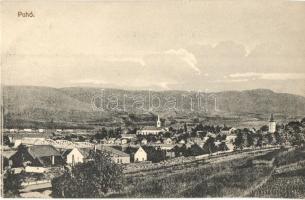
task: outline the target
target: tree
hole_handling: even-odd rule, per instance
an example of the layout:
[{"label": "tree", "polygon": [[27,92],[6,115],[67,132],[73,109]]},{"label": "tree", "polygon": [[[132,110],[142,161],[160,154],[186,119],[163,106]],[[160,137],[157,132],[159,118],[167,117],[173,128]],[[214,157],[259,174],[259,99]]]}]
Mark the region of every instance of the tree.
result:
[{"label": "tree", "polygon": [[184,123],[184,132],[187,132],[187,125],[188,124]]},{"label": "tree", "polygon": [[192,131],[191,133],[191,137],[196,137],[197,136],[197,132],[196,131]]},{"label": "tree", "polygon": [[49,127],[52,129],[55,129],[56,127],[54,121],[54,119],[52,117],[49,123]]},{"label": "tree", "polygon": [[301,121],[302,126],[305,127],[305,116]]},{"label": "tree", "polygon": [[216,141],[221,141],[222,139],[222,135],[220,134],[219,133],[216,137]]},{"label": "tree", "polygon": [[94,136],[95,139],[97,140],[101,140],[107,137],[108,135],[107,134],[107,130],[103,127],[102,129],[97,132]]},{"label": "tree", "polygon": [[199,123],[199,119],[197,118],[193,118],[192,121],[193,119],[193,123]]},{"label": "tree", "polygon": [[275,139],[275,143],[279,145],[283,144],[285,139],[283,136],[283,134],[282,134],[277,131],[274,133]]},{"label": "tree", "polygon": [[219,146],[218,149],[220,151],[225,151],[229,150],[228,146],[226,145],[225,141],[222,141]]},{"label": "tree", "polygon": [[74,166],[71,171],[67,171],[62,175],[53,179],[52,182],[52,193],[53,197],[60,198],[99,198],[104,196],[110,191],[118,191],[122,189],[123,183],[123,179],[122,168],[118,165],[113,162],[108,154],[100,151],[91,151],[89,157],[89,162],[79,164]]},{"label": "tree", "polygon": [[12,146],[9,138],[7,135],[4,135],[3,138],[3,144],[8,146]]},{"label": "tree", "polygon": [[296,145],[298,145],[305,144],[305,138],[303,134],[299,132],[296,132],[292,135],[291,144]]},{"label": "tree", "polygon": [[188,152],[185,144],[184,143],[181,147],[177,146],[174,147],[173,150],[175,153],[176,157],[183,156],[188,156],[188,153],[190,152]]},{"label": "tree", "polygon": [[245,145],[245,141],[243,133],[240,131],[238,131],[237,136],[234,142],[235,148],[237,149],[241,149],[241,150],[243,149]]},{"label": "tree", "polygon": [[268,133],[267,135],[266,133],[266,137],[268,141],[268,144],[273,144],[274,142],[274,138],[272,133]]},{"label": "tree", "polygon": [[205,143],[203,147],[204,151],[210,154],[211,154],[217,151],[217,148],[215,144],[215,138],[211,137],[209,137]]},{"label": "tree", "polygon": [[254,145],[254,138],[252,133],[248,132],[247,135],[247,147],[250,147]]},{"label": "tree", "polygon": [[163,136],[163,137],[168,138],[172,137],[171,136],[171,133],[167,131],[166,131]]},{"label": "tree", "polygon": [[9,160],[8,158],[3,156],[2,158],[3,162],[3,169],[7,168],[8,166],[9,168],[9,163],[10,165]]},{"label": "tree", "polygon": [[116,134],[114,130],[113,129],[109,129],[108,132],[108,136],[111,138],[116,138]]},{"label": "tree", "polygon": [[257,136],[258,138],[256,146],[261,147],[262,147],[263,143],[263,135],[262,134],[258,134]]},{"label": "tree", "polygon": [[23,180],[21,174],[16,174],[10,170],[7,170],[7,171],[4,176],[3,183],[3,189],[4,195],[6,198],[11,197],[18,197],[19,195],[19,189],[21,189],[21,184]]},{"label": "tree", "polygon": [[136,134],[138,129],[137,128],[133,128],[130,132],[130,134]]},{"label": "tree", "polygon": [[267,132],[269,129],[267,125],[262,126],[260,129],[262,132]]},{"label": "tree", "polygon": [[122,130],[121,127],[117,127],[114,131],[116,137],[120,136],[122,134]]},{"label": "tree", "polygon": [[203,149],[199,146],[197,144],[193,144],[188,150],[189,154],[189,156],[196,156],[201,155],[205,153]]},{"label": "tree", "polygon": [[10,157],[12,158],[9,158],[13,160],[13,166],[11,167],[25,167],[26,165],[26,160],[27,162],[26,156],[27,152],[26,154],[28,147],[26,145],[22,144],[20,144],[17,149],[17,153]]},{"label": "tree", "polygon": [[151,134],[147,136],[148,143],[149,142],[156,142],[157,140],[156,136],[155,135],[151,135]]},{"label": "tree", "polygon": [[174,128],[170,126],[169,128],[169,132],[174,132]]}]

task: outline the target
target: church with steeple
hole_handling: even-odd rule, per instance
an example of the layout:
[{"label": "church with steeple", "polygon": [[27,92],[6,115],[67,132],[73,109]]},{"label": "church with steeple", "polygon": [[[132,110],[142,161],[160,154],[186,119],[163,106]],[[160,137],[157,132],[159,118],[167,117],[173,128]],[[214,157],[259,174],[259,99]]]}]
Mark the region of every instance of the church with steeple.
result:
[{"label": "church with steeple", "polygon": [[276,121],[275,123],[273,115],[272,113],[269,121],[269,131],[270,133],[274,133],[276,130]]},{"label": "church with steeple", "polygon": [[159,116],[158,114],[157,125],[155,125],[159,128],[161,128],[162,124]]},{"label": "church with steeple", "polygon": [[166,130],[162,128],[162,123],[160,118],[158,114],[157,121],[155,126],[148,126],[144,127],[139,130],[138,130],[136,134],[139,135],[158,135],[160,133],[164,133],[165,131]]}]

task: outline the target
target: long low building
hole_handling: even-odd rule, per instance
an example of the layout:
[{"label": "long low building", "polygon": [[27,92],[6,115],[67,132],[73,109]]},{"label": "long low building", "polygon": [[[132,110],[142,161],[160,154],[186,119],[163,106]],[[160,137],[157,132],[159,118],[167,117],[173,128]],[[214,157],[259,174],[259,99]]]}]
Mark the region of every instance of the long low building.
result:
[{"label": "long low building", "polygon": [[121,164],[125,164],[130,163],[130,155],[128,154],[113,148],[108,146],[101,145],[97,145],[96,148],[97,149],[103,151],[104,151],[110,154],[111,159],[116,163]]},{"label": "long low building", "polygon": [[147,126],[145,127],[144,127],[137,131],[137,135],[159,135],[157,134],[162,133],[166,131],[163,128],[151,126]]},{"label": "long low building", "polygon": [[32,146],[20,146],[15,154],[14,154],[8,159],[12,161],[12,166],[15,167],[36,166],[47,167],[64,164],[64,161],[60,153],[54,146],[50,145],[34,145]]}]

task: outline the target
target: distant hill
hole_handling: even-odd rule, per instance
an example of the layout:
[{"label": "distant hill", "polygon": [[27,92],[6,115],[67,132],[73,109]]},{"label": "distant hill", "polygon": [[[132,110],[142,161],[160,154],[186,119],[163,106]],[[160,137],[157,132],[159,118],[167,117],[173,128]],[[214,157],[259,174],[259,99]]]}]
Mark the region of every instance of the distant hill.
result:
[{"label": "distant hill", "polygon": [[58,89],[47,87],[18,86],[5,86],[3,89],[4,119],[4,126],[11,124],[11,123],[16,124],[22,123],[30,121],[41,122],[53,122],[51,121],[61,122],[82,121],[82,119],[89,120],[93,120],[99,117],[98,113],[91,113],[91,105],[78,100],[66,94],[62,91]]},{"label": "distant hill", "polygon": [[[305,115],[305,97],[286,93],[276,93],[271,90],[265,89],[254,89],[256,90],[234,91],[227,91],[207,94],[203,93],[201,95],[201,107],[207,107],[209,112],[213,112],[215,108],[215,98],[216,100],[216,108],[218,111],[235,113],[256,113],[260,114],[267,113],[279,113],[293,115]],[[137,97],[141,96],[145,97],[145,105],[147,109],[149,91],[129,91],[114,89],[103,89],[103,93],[100,88],[64,88],[59,89],[69,96],[85,103],[91,103],[93,96],[98,96],[102,94],[106,97],[113,95],[119,97],[119,103],[122,104],[124,94],[126,97],[125,101],[128,109],[133,102],[129,97]],[[190,97],[192,97],[193,109],[196,111],[198,100],[196,92],[177,91],[153,91],[151,94],[151,100],[155,96],[161,98],[161,109],[167,102],[171,101],[173,97],[177,100],[178,107],[184,104],[183,108],[190,112]],[[160,109],[159,112],[168,112],[168,111]],[[155,105],[159,105],[156,100]]]},{"label": "distant hill", "polygon": [[[205,94],[202,94],[200,110],[198,107],[198,95],[196,92],[176,91],[133,91],[127,90],[75,87],[58,89],[49,87],[19,86],[4,86],[3,91],[4,115],[4,121],[5,125],[11,121],[18,120],[25,120],[45,122],[57,121],[58,122],[74,122],[103,121],[120,120],[129,113],[158,113],[164,116],[187,115],[194,112],[198,113],[213,114],[224,114],[228,113],[237,114],[245,114],[249,113],[256,114],[267,114],[274,113],[292,115],[296,116],[305,115],[305,97],[290,94],[280,93],[276,93],[270,90],[262,89],[239,91],[229,91]],[[172,107],[176,105],[177,110],[169,110],[165,108]],[[161,107],[155,108],[158,104],[159,98]],[[144,100],[144,104],[141,103],[140,99]],[[143,109],[137,109],[143,105]],[[104,109],[96,109],[97,107]]]},{"label": "distant hill", "polygon": [[217,101],[220,109],[228,112],[239,113],[278,113],[292,115],[304,115],[305,111],[305,97],[290,94],[282,93],[276,93],[270,90],[262,89],[257,89],[255,90],[248,90],[239,92],[231,91],[216,93]]}]

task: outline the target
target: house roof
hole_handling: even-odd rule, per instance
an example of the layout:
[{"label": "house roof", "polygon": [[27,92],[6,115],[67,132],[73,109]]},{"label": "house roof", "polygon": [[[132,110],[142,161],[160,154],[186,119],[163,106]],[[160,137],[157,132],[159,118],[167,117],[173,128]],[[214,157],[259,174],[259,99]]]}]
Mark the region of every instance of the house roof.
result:
[{"label": "house roof", "polygon": [[156,151],[155,147],[151,146],[141,146],[142,149],[148,154],[152,154],[156,152],[157,150]]},{"label": "house roof", "polygon": [[161,150],[172,150],[175,146],[176,145],[168,144],[160,144],[159,146]]},{"label": "house roof", "polygon": [[11,151],[2,151],[2,156],[8,158],[9,158],[17,152],[13,150],[9,150]]},{"label": "house roof", "polygon": [[65,150],[62,154],[63,157],[67,157],[70,152],[72,152],[73,149],[69,149]]},{"label": "house roof", "polygon": [[94,145],[94,144],[87,142],[74,142],[75,145],[80,148],[93,147]]},{"label": "house roof", "polygon": [[85,158],[89,157],[90,151],[93,149],[89,148],[80,148],[78,149],[80,152],[84,157]]},{"label": "house roof", "polygon": [[112,154],[123,157],[129,157],[129,154],[123,152],[108,146],[104,146],[101,145],[97,146],[97,150],[98,149],[102,151],[105,151],[111,154]]},{"label": "house roof", "polygon": [[138,149],[139,148],[131,147],[127,147],[124,152],[128,154],[132,154],[136,152]]},{"label": "house roof", "polygon": [[123,138],[132,139],[130,138],[135,138],[136,136],[136,134],[122,134],[121,137]]},{"label": "house roof", "polygon": [[29,137],[24,137],[21,139],[21,143],[24,144],[25,144],[28,145],[26,144],[32,145],[45,142],[45,138]]},{"label": "house roof", "polygon": [[[91,149],[89,148],[76,148],[86,159],[88,157]],[[62,154],[63,157],[67,157],[67,155],[71,152],[73,152],[71,151],[75,148],[72,149],[69,149],[65,150]]]},{"label": "house roof", "polygon": [[124,134],[128,134],[131,130],[127,128],[123,128],[125,129],[122,129],[122,133]]},{"label": "house roof", "polygon": [[158,127],[150,126],[146,126],[140,129],[141,131],[145,130],[150,131],[162,131],[163,129]]},{"label": "house roof", "polygon": [[225,127],[220,130],[224,131],[228,131],[233,127]]},{"label": "house roof", "polygon": [[28,150],[31,155],[35,158],[45,157],[52,156],[61,156],[60,152],[53,146],[51,145],[33,145],[35,146],[28,147]]},{"label": "house roof", "polygon": [[270,117],[269,123],[270,122],[274,122],[273,112]]},{"label": "house roof", "polygon": [[186,140],[182,139],[178,142],[181,143],[185,143],[185,141]]}]

